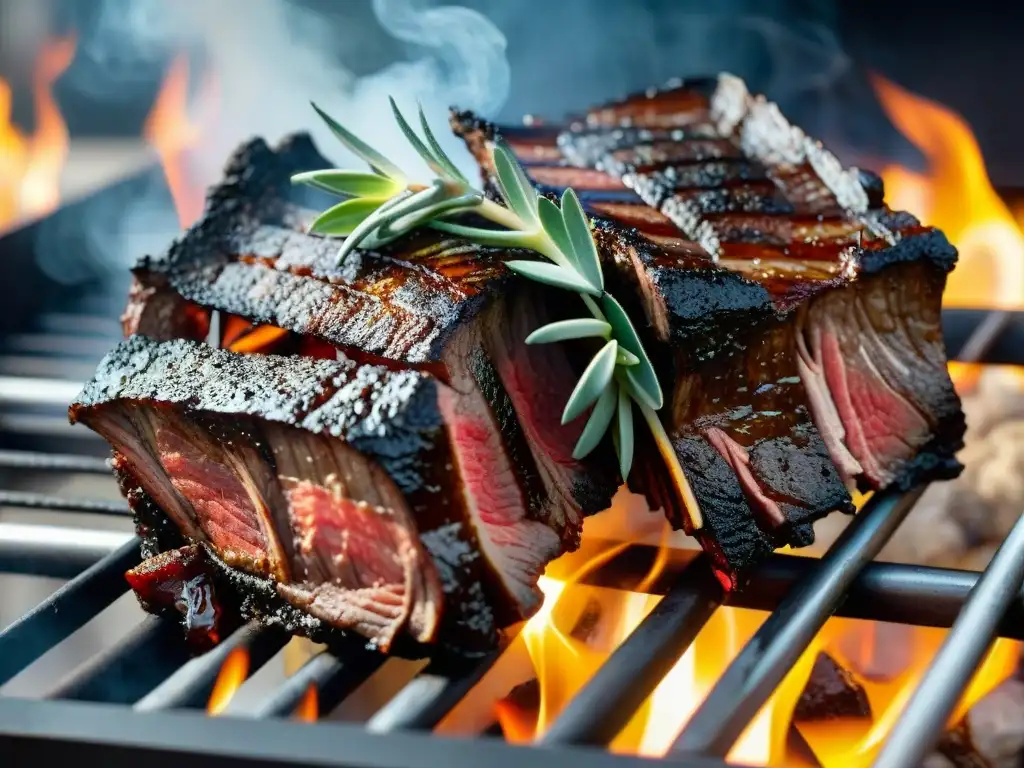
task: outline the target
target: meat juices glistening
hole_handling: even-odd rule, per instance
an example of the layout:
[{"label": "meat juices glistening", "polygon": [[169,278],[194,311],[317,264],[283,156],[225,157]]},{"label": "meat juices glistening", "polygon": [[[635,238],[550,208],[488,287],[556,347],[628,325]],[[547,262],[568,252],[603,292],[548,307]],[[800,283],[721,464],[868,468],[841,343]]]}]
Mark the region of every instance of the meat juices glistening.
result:
[{"label": "meat juices glistening", "polygon": [[[322,640],[350,630],[405,653],[432,642],[467,653],[490,648],[499,629],[532,614],[539,602],[536,580],[547,562],[578,544],[583,518],[607,507],[619,482],[609,445],[580,462],[570,455],[587,416],[562,427],[559,413],[588,358],[585,342],[528,347],[523,338],[541,324],[566,317],[568,294],[517,279],[502,264],[503,253],[424,230],[377,251],[354,251],[341,267],[333,263],[338,241],[307,234],[305,227],[326,200],[289,184],[291,174],[330,166],[302,135],[272,150],[258,140],[241,147],[211,193],[204,218],[161,256],[140,261],[124,322],[129,340],[110,355],[72,413],[114,444],[122,481],[150,553],[172,547],[176,533],[209,549],[223,575],[218,587],[237,610]],[[834,510],[853,511],[848,486],[875,488],[955,475],[964,422],[946,368],[939,321],[942,289],[957,256],[942,234],[884,206],[877,177],[847,170],[729,75],[637,95],[557,125],[501,129],[460,112],[451,119],[490,179],[490,145],[500,133],[544,192],[574,186],[590,213],[610,289],[634,319],[667,395],[661,416],[701,507],[705,525],[697,534],[725,588],[740,588],[747,568],[779,546],[811,543],[814,521]],[[639,430],[630,487],[682,526],[681,499],[652,440]],[[283,330],[271,356],[215,351],[203,345],[213,309],[228,321],[271,325]]]}]

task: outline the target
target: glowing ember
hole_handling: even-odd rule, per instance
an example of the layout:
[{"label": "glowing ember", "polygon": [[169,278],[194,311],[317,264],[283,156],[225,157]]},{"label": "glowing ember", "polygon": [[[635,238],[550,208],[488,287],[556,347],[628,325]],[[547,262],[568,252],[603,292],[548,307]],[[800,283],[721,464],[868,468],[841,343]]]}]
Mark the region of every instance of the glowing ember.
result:
[{"label": "glowing ember", "polygon": [[304,722],[316,722],[319,716],[318,693],[316,686],[312,683],[307,689],[295,710],[293,714],[293,719]]},{"label": "glowing ember", "polygon": [[11,92],[7,83],[0,79],[0,231],[24,218],[41,216],[55,209],[60,200],[60,178],[68,154],[68,131],[52,93],[53,84],[67,68],[73,59],[76,43],[73,37],[49,40],[41,49],[33,74],[33,92],[35,111],[35,127],[32,135],[25,135],[11,123]]},{"label": "glowing ember", "polygon": [[227,346],[231,351],[241,353],[251,353],[263,351],[269,346],[285,337],[289,333],[285,330],[275,326],[264,325],[255,327],[250,331],[230,342]]},{"label": "glowing ember", "polygon": [[[202,121],[195,121],[190,117],[189,102],[189,59],[183,54],[175,58],[167,73],[162,86],[144,126],[144,136],[158,153],[182,228],[188,227],[201,216],[204,203],[204,181],[198,177],[191,165],[202,135],[204,122],[209,122],[209,117]],[[201,106],[208,110],[214,102],[215,81],[210,76],[204,80],[200,100]]]},{"label": "glowing ember", "polygon": [[249,655],[246,649],[240,647],[234,649],[230,652],[222,665],[207,705],[207,713],[214,716],[221,714],[226,708],[237,691],[246,680],[249,670]]}]

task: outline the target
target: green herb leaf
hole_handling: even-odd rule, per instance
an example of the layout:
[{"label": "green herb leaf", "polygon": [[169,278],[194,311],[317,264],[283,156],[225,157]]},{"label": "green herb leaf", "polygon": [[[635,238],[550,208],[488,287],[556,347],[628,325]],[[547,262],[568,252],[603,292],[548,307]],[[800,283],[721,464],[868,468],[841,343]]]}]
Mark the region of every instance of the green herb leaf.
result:
[{"label": "green herb leaf", "polygon": [[593,337],[601,337],[607,339],[612,329],[608,323],[595,319],[587,318],[575,318],[567,320],[552,322],[533,331],[525,340],[527,344],[536,344],[549,343],[573,339]]},{"label": "green herb leaf", "polygon": [[615,368],[615,361],[618,345],[616,341],[611,340],[597,353],[588,365],[570,396],[563,412],[562,419],[562,424],[566,424],[576,418],[599,397],[612,379]]},{"label": "green herb leaf", "polygon": [[436,138],[430,127],[421,105],[419,105],[419,111],[420,123],[425,136],[437,160],[446,170],[450,177],[470,188],[470,183],[454,163],[445,152]]},{"label": "green herb leaf", "polygon": [[403,187],[390,178],[372,173],[343,170],[328,169],[296,174],[291,177],[292,184],[306,184],[334,194],[361,197],[389,198],[401,191]]},{"label": "green herb leaf", "polygon": [[615,445],[619,460],[621,477],[625,481],[630,474],[634,451],[633,408],[632,400],[628,394],[623,388],[618,388],[617,424]]},{"label": "green herb leaf", "polygon": [[589,418],[572,453],[572,457],[577,460],[583,459],[595,449],[606,432],[616,411],[617,395],[617,388],[614,381],[610,381],[596,402]]},{"label": "green herb leaf", "polygon": [[627,372],[627,380],[648,405],[655,410],[659,410],[663,404],[663,395],[655,372],[629,317],[619,302],[606,292],[601,298],[601,307],[606,318],[613,328],[613,335],[625,349],[638,358],[638,364],[629,368]]},{"label": "green herb leaf", "polygon": [[397,234],[403,234],[443,216],[472,209],[480,204],[483,199],[482,195],[473,191],[472,193],[442,200],[431,205],[415,210],[396,219],[387,226]]},{"label": "green herb leaf", "polygon": [[598,292],[572,269],[546,262],[526,260],[505,261],[506,266],[513,271],[526,277],[548,285],[577,292],[598,296]]},{"label": "green herb leaf", "polygon": [[321,214],[310,226],[310,231],[318,234],[338,236],[349,236],[359,224],[376,211],[387,200],[380,198],[354,198],[337,204]]},{"label": "green herb leaf", "polygon": [[640,359],[624,348],[620,345],[617,357],[617,365],[624,366],[632,366],[637,365],[641,362]]},{"label": "green herb leaf", "polygon": [[[376,230],[385,225],[391,220],[436,201],[439,194],[443,194],[443,190],[436,185],[419,192],[400,195],[389,200],[355,228],[342,244],[337,256],[337,260],[339,264],[345,259],[350,252],[356,248]],[[374,246],[382,244],[379,240]]]},{"label": "green herb leaf", "polygon": [[535,226],[540,224],[536,210],[536,194],[528,182],[524,183],[523,178],[518,170],[518,164],[509,149],[501,144],[496,144],[493,151],[495,167],[500,187],[504,198],[510,209],[518,215],[526,224]]},{"label": "green herb leaf", "polygon": [[431,151],[423,142],[408,123],[399,109],[393,97],[389,97],[390,104],[396,121],[408,141],[427,164],[432,171],[439,176],[445,177],[445,170]]},{"label": "green herb leaf", "polygon": [[561,212],[552,201],[544,197],[538,197],[537,200],[539,220],[544,230],[558,249],[565,255],[566,259],[578,269],[571,241],[565,228]]},{"label": "green herb leaf", "polygon": [[561,211],[565,229],[571,241],[576,262],[579,266],[580,273],[600,291],[604,288],[603,276],[598,251],[591,233],[588,220],[576,195],[572,188],[567,188],[563,194],[561,202]]},{"label": "green herb leaf", "polygon": [[394,180],[404,187],[406,183],[406,178],[402,171],[393,163],[376,150],[371,147],[338,123],[314,103],[311,103],[313,107],[338,139],[355,154],[365,161],[378,172]]}]

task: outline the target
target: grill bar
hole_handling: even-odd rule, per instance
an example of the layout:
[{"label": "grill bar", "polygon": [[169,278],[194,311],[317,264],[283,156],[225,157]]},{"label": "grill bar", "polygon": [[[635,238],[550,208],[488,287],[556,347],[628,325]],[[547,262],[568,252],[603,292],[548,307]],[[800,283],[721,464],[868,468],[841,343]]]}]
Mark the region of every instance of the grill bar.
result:
[{"label": "grill bar", "polygon": [[[990,309],[944,309],[942,315],[943,331],[947,349],[957,351],[952,357],[961,362],[983,362],[989,364],[1021,365],[1021,351],[1024,347],[1024,311],[1005,311],[1006,320],[992,321],[988,319],[993,313]],[[984,355],[976,358],[960,356],[981,345]],[[980,345],[970,343],[972,336],[984,342]]]},{"label": "grill bar", "polygon": [[0,685],[4,684],[52,648],[83,626],[128,589],[123,573],[140,562],[140,540],[132,538],[113,553],[65,584],[46,600],[6,628],[0,635]]},{"label": "grill bar", "polygon": [[435,727],[459,702],[496,662],[500,654],[496,651],[473,663],[468,670],[460,671],[440,669],[433,663],[409,683],[368,721],[366,728],[372,732],[384,733],[396,730],[429,730]]},{"label": "grill bar", "polygon": [[920,764],[928,751],[940,737],[944,726],[993,641],[999,621],[1024,582],[1024,516],[1021,516],[1000,547],[974,589],[915,692],[892,730],[875,763],[876,768],[911,768]]},{"label": "grill bar", "polygon": [[0,523],[0,573],[14,573],[70,580],[103,558],[132,538],[132,534],[120,532],[46,525],[26,525],[11,523]]},{"label": "grill bar", "polygon": [[810,575],[792,589],[729,666],[672,746],[673,753],[702,754],[723,757],[844,597],[855,576],[878,552],[924,491],[921,487],[907,493],[886,492],[875,495],[841,534]]},{"label": "grill bar", "polygon": [[46,472],[72,473],[106,475],[111,475],[111,470],[107,459],[69,454],[53,454],[37,452],[23,451],[0,450],[0,469],[23,469]]},{"label": "grill bar", "polygon": [[125,502],[94,499],[83,499],[79,500],[30,492],[0,490],[0,506],[23,508],[123,516],[130,515],[130,510]]},{"label": "grill bar", "polygon": [[286,645],[290,637],[280,629],[252,624],[240,628],[212,650],[179,669],[137,702],[134,707],[138,711],[153,711],[177,708],[202,708],[207,704],[213,691],[221,667],[229,654],[237,648],[245,648],[249,655],[249,665],[250,675],[261,668]]},{"label": "grill bar", "polygon": [[189,649],[183,640],[181,628],[175,623],[153,616],[148,616],[124,638],[75,671],[48,694],[48,698],[123,704],[132,704],[151,690],[189,659]]},{"label": "grill bar", "polygon": [[[367,733],[360,724],[320,723],[317,727],[281,720],[254,721],[242,718],[210,718],[191,712],[141,713],[110,705],[69,702],[40,702],[0,699],[0,753],[10,765],[75,765],[90,761],[108,768],[168,767],[184,765],[193,768],[307,768],[312,765],[339,768],[435,768],[451,766],[485,766],[489,768],[515,768],[535,764],[557,765],[561,768],[651,768],[650,759],[608,753],[600,749],[515,747],[496,739],[448,739],[411,731],[382,734]],[[682,763],[683,768],[725,768],[722,762],[697,757]]]},{"label": "grill bar", "polygon": [[353,648],[344,661],[326,650],[310,659],[298,670],[269,698],[257,709],[256,718],[286,717],[292,714],[309,688],[314,685],[317,690],[319,710],[322,716],[329,713],[348,695],[368,678],[383,664],[387,657],[382,654]]},{"label": "grill bar", "polygon": [[699,556],[677,582],[675,586],[614,652],[585,686],[569,703],[541,740],[541,744],[607,744],[615,737],[686,650],[720,604],[722,589],[715,579],[704,556]]}]

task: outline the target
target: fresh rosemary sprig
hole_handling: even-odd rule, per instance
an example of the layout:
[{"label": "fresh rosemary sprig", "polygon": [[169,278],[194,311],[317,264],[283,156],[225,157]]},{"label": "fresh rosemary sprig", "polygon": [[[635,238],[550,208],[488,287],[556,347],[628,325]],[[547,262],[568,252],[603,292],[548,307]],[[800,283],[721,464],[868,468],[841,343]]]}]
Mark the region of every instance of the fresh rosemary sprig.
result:
[{"label": "fresh rosemary sprig", "polygon": [[[572,455],[579,460],[591,453],[614,424],[612,436],[623,480],[629,476],[634,454],[633,405],[639,409],[682,495],[692,529],[703,527],[696,500],[657,412],[665,404],[659,381],[630,318],[616,299],[606,292],[600,258],[589,221],[573,189],[565,189],[559,204],[538,194],[509,148],[498,142],[492,150],[497,183],[506,206],[499,205],[474,188],[442,149],[420,108],[419,119],[424,137],[417,135],[392,99],[393,114],[405,137],[437,177],[429,184],[414,183],[393,163],[313,105],[338,139],[372,168],[372,173],[330,169],[298,174],[292,179],[348,198],[321,214],[312,224],[313,233],[345,237],[338,253],[339,265],[354,248],[376,249],[424,225],[484,246],[530,250],[547,260],[506,260],[508,269],[534,281],[578,293],[592,316],[554,322],[533,331],[525,343],[539,344],[591,337],[605,341],[585,369],[563,409],[562,424],[568,423],[593,407]],[[452,220],[467,210],[505,229],[498,230],[467,226]]]}]

